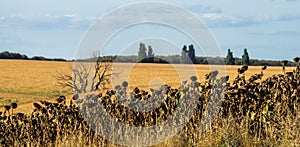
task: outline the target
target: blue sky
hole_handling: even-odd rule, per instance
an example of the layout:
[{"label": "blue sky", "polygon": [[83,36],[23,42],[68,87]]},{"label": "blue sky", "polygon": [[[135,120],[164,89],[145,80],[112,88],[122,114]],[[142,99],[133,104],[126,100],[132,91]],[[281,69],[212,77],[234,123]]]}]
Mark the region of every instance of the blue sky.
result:
[{"label": "blue sky", "polygon": [[[252,1],[224,0],[209,0],[174,1],[159,1],[162,2],[168,2],[191,11],[205,23],[216,39],[224,57],[229,47],[234,53],[234,56],[241,57],[244,48],[247,48],[251,58],[260,59],[273,59],[277,60],[286,59],[291,59],[296,56],[300,56],[300,46],[299,42],[300,38],[300,2],[297,0],[270,0]],[[68,0],[62,1],[54,0],[50,1],[42,0],[28,0],[24,1],[12,0],[0,0],[0,51],[8,50],[14,52],[19,52],[24,53],[30,56],[39,55],[50,57],[58,57],[70,59],[74,58],[81,40],[92,24],[93,24],[100,18],[116,8],[142,1],[126,0],[104,1],[91,0],[87,2],[82,0],[74,1]],[[120,54],[118,50],[126,51],[127,55],[133,53],[137,50],[138,41],[144,41],[138,38],[140,34],[156,36],[158,32],[153,34],[154,30],[161,30],[164,34],[158,37],[173,43],[172,45],[161,45],[153,40],[153,42],[144,40],[148,45],[152,45],[156,54],[165,54],[162,48],[174,47],[174,45],[178,47],[178,54],[182,45],[194,43],[170,29],[165,29],[161,27],[145,25],[145,26],[132,27],[126,30],[114,39],[112,43],[108,43],[106,51],[102,54]],[[135,16],[124,16],[114,17],[112,22],[116,22],[128,19]],[[204,56],[203,52],[197,48],[197,55]],[[124,42],[129,35],[131,42]],[[124,47],[131,48],[127,51]],[[156,16],[160,16],[159,11]],[[176,41],[175,37],[181,41]]]}]

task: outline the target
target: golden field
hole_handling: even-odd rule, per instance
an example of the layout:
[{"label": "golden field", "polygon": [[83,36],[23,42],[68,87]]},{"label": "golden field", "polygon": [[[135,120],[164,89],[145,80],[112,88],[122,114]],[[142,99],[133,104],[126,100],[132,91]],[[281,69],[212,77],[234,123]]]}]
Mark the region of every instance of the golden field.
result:
[{"label": "golden field", "polygon": [[[31,103],[37,101],[44,99],[50,100],[60,95],[67,95],[70,97],[72,94],[72,90],[67,88],[61,89],[63,88],[57,86],[57,77],[58,73],[63,73],[71,75],[71,70],[73,63],[69,62],[38,61],[16,60],[0,60],[0,76],[1,74],[0,83],[0,107],[1,107],[12,102],[16,102],[25,107],[18,107],[18,111],[26,111],[29,109],[33,108]],[[118,63],[113,66],[113,72],[120,74],[117,77],[113,79],[113,84],[115,85],[120,83],[125,80],[129,81],[129,85],[131,89],[135,87],[140,87],[147,90],[150,86],[154,88],[162,84],[167,84],[177,88],[181,81],[188,79],[192,75],[196,74],[201,82],[203,82],[206,74],[214,70],[220,70],[220,76],[229,74],[231,82],[237,75],[237,68],[242,66],[234,66],[198,65],[179,65],[157,64],[140,64]],[[282,67],[270,67],[263,73],[265,74],[264,78],[277,74],[282,73]],[[251,66],[246,73],[246,78],[249,78],[252,74],[260,73],[262,67],[258,66],[257,67]],[[285,71],[292,71],[293,67],[288,67]]]},{"label": "golden field", "polygon": [[37,61],[15,60],[0,60],[0,66],[1,70],[0,72],[1,76],[0,81],[0,106],[13,102],[17,102],[19,104],[28,103],[42,99],[55,97],[61,94],[70,94],[70,91],[66,89],[61,90],[57,87],[56,83],[56,79],[57,73],[65,72],[69,72],[72,65],[71,63],[59,62],[49,62]]},{"label": "golden field", "polygon": [[[218,107],[218,101],[214,98],[218,93],[211,96],[210,84],[197,90],[188,87],[196,84],[191,81],[186,84],[189,92],[178,91],[174,93],[174,89],[169,90],[164,96],[163,106],[148,113],[134,113],[127,108],[121,106],[113,100],[116,96],[111,91],[101,96],[80,98],[76,100],[76,104],[67,103],[72,96],[72,89],[57,87],[57,77],[59,73],[71,74],[72,62],[15,61],[11,60],[1,60],[0,99],[1,106],[5,105],[6,111],[1,110],[0,123],[1,121],[0,144],[15,146],[27,144],[31,146],[106,146],[118,146],[117,142],[100,135],[94,135],[94,131],[87,122],[96,122],[100,130],[108,131],[113,124],[107,120],[112,116],[119,122],[131,124],[138,128],[159,125],[159,132],[151,132],[154,136],[159,138],[164,136],[164,130],[170,130],[167,126],[159,124],[174,113],[174,109],[189,111],[194,114],[189,118],[188,123],[171,138],[167,138],[155,146],[286,146],[299,146],[299,131],[300,126],[299,117],[299,95],[298,88],[300,73],[299,69],[285,76],[278,76],[283,72],[281,67],[270,67],[265,71],[263,79],[276,74],[272,79],[267,82],[251,81],[244,83],[244,77],[236,80],[239,84],[234,87],[230,86],[223,86],[215,83],[211,85],[220,90],[226,92],[222,106]],[[136,86],[145,89],[167,84],[177,88],[181,81],[188,79],[193,75],[197,75],[202,85],[205,80],[205,74],[215,70],[220,71],[219,76],[229,75],[231,84],[237,75],[237,70],[240,66],[177,65],[157,64],[137,64],[122,63],[113,65],[113,72],[118,75],[112,79],[114,86],[124,81],[129,81],[129,90]],[[205,117],[211,114],[211,110],[218,112],[212,123],[202,133],[199,129],[203,121],[207,125]],[[151,95],[158,98],[159,93],[143,94],[137,91],[132,93],[135,97],[125,96],[126,100],[142,99]],[[192,101],[181,102],[182,92],[183,98],[200,96],[201,102],[196,105],[198,109],[185,109],[194,107]],[[261,67],[250,67],[245,75],[247,79],[254,74],[261,73]],[[123,135],[132,130],[125,130],[115,127],[113,133],[108,133],[120,140],[116,135]],[[109,110],[109,117],[97,112],[99,111],[97,104],[103,104],[104,108]],[[60,99],[58,103],[48,103],[60,95],[67,95],[67,101]],[[175,123],[183,123],[187,118],[187,113],[180,113],[179,119]],[[151,142],[152,138],[146,137],[141,133],[132,143],[138,144],[139,137]],[[123,87],[117,94],[124,94],[127,90]],[[84,118],[81,114],[86,114],[94,119]],[[296,68],[290,67],[285,70],[290,71]],[[214,109],[208,108],[211,103]],[[32,112],[33,104],[36,110]],[[37,102],[44,99],[48,101]],[[123,143],[129,143],[125,139]]]}]

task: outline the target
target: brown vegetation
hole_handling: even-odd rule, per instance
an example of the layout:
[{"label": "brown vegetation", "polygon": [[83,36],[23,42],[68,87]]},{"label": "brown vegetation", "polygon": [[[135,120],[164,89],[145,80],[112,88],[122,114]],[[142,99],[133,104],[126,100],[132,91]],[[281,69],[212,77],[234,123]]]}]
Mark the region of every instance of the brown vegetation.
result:
[{"label": "brown vegetation", "polygon": [[[144,75],[136,74],[134,74],[137,67],[142,64],[137,64],[130,75],[135,75],[135,78],[130,77],[129,82],[137,83],[130,88],[128,82],[124,82],[116,86],[113,90],[109,90],[104,93],[87,95],[83,96],[75,95],[67,104],[67,98],[63,96],[58,97],[55,102],[45,101],[43,100],[38,103],[32,103],[35,108],[30,114],[18,113],[13,113],[13,110],[19,106],[14,103],[4,106],[5,110],[0,115],[0,142],[4,145],[58,145],[63,146],[78,145],[82,146],[87,145],[103,146],[113,144],[96,134],[83,118],[97,118],[95,130],[100,131],[107,131],[110,125],[107,116],[97,113],[102,104],[107,112],[118,121],[131,126],[140,127],[151,126],[163,122],[171,116],[175,114],[176,110],[183,111],[190,107],[194,107],[197,109],[186,113],[192,114],[184,128],[178,132],[179,133],[159,146],[167,146],[175,145],[184,146],[190,146],[194,145],[199,146],[254,146],[299,145],[300,135],[299,111],[300,95],[300,71],[298,67],[295,69],[284,74],[279,74],[271,76],[266,76],[267,72],[273,69],[257,67],[258,70],[251,70],[255,67],[243,67],[238,70],[237,67],[226,67],[236,70],[230,70],[229,75],[220,75],[218,71],[213,71],[208,74],[204,74],[205,70],[201,69],[198,73],[201,80],[194,76],[177,86],[175,82],[173,87],[165,85],[157,89],[144,90],[147,85],[141,85],[142,89],[134,86],[141,84],[139,81],[145,81],[145,77],[151,78],[151,73],[148,77],[149,72],[145,72]],[[162,99],[161,106],[148,112],[140,113],[123,106],[121,103],[128,102],[142,102],[148,100],[149,98]],[[202,123],[201,118],[206,117],[211,118],[213,112],[219,112],[213,120],[213,124],[207,128],[204,133],[198,130]],[[168,70],[164,76],[168,78],[171,74],[173,70]],[[224,101],[218,106],[218,97]],[[150,140],[161,136],[159,134],[151,138],[147,138]],[[182,115],[180,121],[185,121],[185,115]],[[208,105],[213,105],[212,109],[207,110]],[[156,68],[161,68],[169,65],[161,65]],[[165,81],[165,83],[172,82],[171,79]],[[117,133],[112,135],[119,135],[122,139],[122,135]],[[198,103],[192,103],[195,98]],[[97,124],[100,121],[108,123]],[[179,122],[173,121],[173,125]],[[200,66],[196,66],[197,71]],[[89,120],[90,123],[95,120]],[[80,138],[79,141],[75,138]],[[155,101],[154,104],[159,103]]]}]

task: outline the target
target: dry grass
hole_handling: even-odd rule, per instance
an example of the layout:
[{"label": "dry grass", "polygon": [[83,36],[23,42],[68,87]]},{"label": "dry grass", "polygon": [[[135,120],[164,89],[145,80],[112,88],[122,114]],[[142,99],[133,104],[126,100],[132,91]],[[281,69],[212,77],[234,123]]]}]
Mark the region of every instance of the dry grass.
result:
[{"label": "dry grass", "polygon": [[70,94],[70,90],[66,89],[58,89],[56,85],[56,77],[55,77],[57,73],[66,72],[70,72],[70,68],[72,65],[72,63],[60,62],[33,61],[19,60],[0,60],[0,76],[1,74],[0,83],[0,107],[4,105],[8,104],[12,102],[16,102],[20,104],[28,103],[42,99],[51,98],[64,94]]},{"label": "dry grass", "polygon": [[[208,65],[179,65],[157,64],[130,64],[118,63],[117,72],[121,72],[130,71],[130,73],[122,75],[122,72],[119,76],[116,83],[121,83],[123,79],[129,79],[130,88],[138,87],[147,89],[152,86],[152,82],[154,83],[153,87],[161,85],[161,81],[162,82],[173,87],[178,87],[181,81],[187,80],[196,73],[198,77],[200,82],[205,82],[205,75],[211,71],[218,70],[224,71],[218,75],[220,76],[229,75],[230,77],[229,82],[233,83],[232,82],[237,75],[237,69],[242,67],[240,66],[230,66]],[[275,74],[282,74],[282,67],[269,67],[265,72],[264,70],[264,75],[263,80]],[[252,75],[261,73],[261,66],[250,66],[248,70],[245,75],[247,79]],[[287,67],[285,71],[289,72],[293,71],[294,67]],[[129,75],[129,78],[125,77]]]},{"label": "dry grass", "polygon": [[[0,60],[0,76],[1,74],[0,83],[0,107],[11,103],[12,102],[17,102],[20,106],[17,111],[27,112],[31,111],[33,107],[30,103],[44,99],[50,100],[60,95],[70,95],[73,91],[70,89],[57,87],[57,78],[56,80],[57,73],[62,73],[71,74],[72,62],[60,62],[38,61],[16,60]],[[130,88],[139,87],[143,89],[147,89],[151,87],[158,87],[162,84],[167,84],[177,88],[182,80],[186,80],[192,75],[197,73],[200,82],[203,82],[206,74],[210,71],[224,68],[224,66],[209,65],[179,65],[157,64],[137,64],[119,63],[114,65],[113,71],[121,73],[118,77],[113,79],[114,84],[120,84],[123,80],[128,80]],[[237,68],[242,66],[226,66],[225,74],[230,76],[230,82],[234,81],[233,77],[237,76]],[[269,67],[265,72],[264,78],[277,74],[282,73],[282,67]],[[249,67],[249,69],[246,73],[246,78],[261,71],[261,66]],[[292,71],[292,68],[288,67],[285,71]],[[24,103],[25,108],[21,107]],[[126,76],[126,71],[128,72]]]},{"label": "dry grass", "polygon": [[[267,92],[261,93],[262,97],[253,95],[256,89],[251,89],[247,92],[234,97],[226,97],[223,108],[225,116],[219,115],[215,120],[214,124],[203,133],[201,133],[196,130],[192,130],[199,119],[194,117],[182,132],[156,146],[276,146],[280,145],[295,146],[299,145],[299,114],[298,99],[292,99],[291,94],[285,89],[279,86],[280,89],[271,86],[270,90],[260,89]],[[58,89],[55,85],[56,81],[55,74],[58,72],[69,72],[71,63],[53,62],[17,61],[6,60],[0,63],[4,69],[0,72],[4,78],[1,81],[0,89],[10,89],[0,91],[1,97],[8,97],[6,100],[17,101],[22,103],[14,112],[20,111],[25,112],[31,110],[32,102],[42,99],[53,100],[50,98],[56,96],[56,92],[51,94],[51,90]],[[129,69],[130,73],[127,75],[121,75],[115,79],[116,83],[125,79],[131,83],[130,87],[148,88],[153,86],[153,81],[161,81],[176,88],[182,80],[188,79],[193,72],[192,69],[195,68],[200,82],[203,83],[205,75],[211,70],[219,69],[221,66],[216,66],[198,65],[194,67],[191,65],[179,65],[175,68],[170,65],[144,64],[119,64],[122,66],[117,68],[120,72]],[[79,135],[71,133],[67,135],[58,136],[53,145],[60,146],[70,146],[75,145],[83,146],[87,145],[94,146],[100,145],[115,146],[119,146],[110,142],[106,143],[104,139],[96,140],[95,144],[91,143],[89,139],[98,139],[87,137],[79,131]],[[69,111],[63,110],[73,106],[59,107],[59,109],[53,108],[57,120],[77,115],[70,115]],[[226,66],[226,72],[220,75],[230,75],[230,82],[232,82],[237,75],[237,69],[240,66]],[[265,73],[264,79],[275,74],[282,74],[281,67],[269,67]],[[261,67],[250,67],[246,74],[246,78],[261,72]],[[54,113],[46,110],[46,112],[41,111],[34,114],[40,114],[30,118],[43,118],[47,120],[48,116],[41,113]],[[293,85],[287,76],[284,77],[280,80],[275,82],[283,83],[280,85]],[[257,105],[250,101],[243,103],[246,99],[256,97],[259,102],[266,105]],[[48,122],[55,124],[57,121],[42,121],[41,126],[50,131]],[[246,114],[242,114],[243,110],[253,111],[257,115],[253,118]],[[60,121],[58,128],[66,126],[70,128],[70,121]],[[87,98],[83,98],[83,102],[92,109],[93,103]],[[106,102],[107,106],[117,107],[108,97]],[[7,121],[5,117],[5,123],[12,123],[19,126],[19,121]],[[267,100],[268,96],[275,96],[270,99],[275,101],[273,105]],[[261,88],[268,86],[268,83],[261,82]],[[62,129],[61,131],[73,131],[79,129]],[[44,129],[35,129],[32,133],[43,130]],[[296,81],[298,82],[299,72],[297,71]],[[98,116],[99,114],[92,112],[93,116]],[[202,89],[205,95],[209,92]],[[11,125],[7,125],[8,128],[14,129]],[[255,106],[256,110],[251,110],[252,106]],[[292,68],[287,68],[287,71],[292,71]],[[277,94],[282,95],[277,100]],[[241,86],[239,90],[243,91],[243,86]],[[3,101],[1,99],[0,103],[9,103]],[[249,126],[255,126],[259,128],[252,128]],[[64,94],[60,90],[58,94]],[[15,99],[8,99],[13,96]],[[277,108],[274,111],[271,107]],[[183,78],[178,76],[183,74]],[[71,111],[77,109],[67,109]],[[271,119],[263,119],[261,118],[273,118]],[[105,101],[102,98],[100,102]],[[283,112],[289,110],[286,114]],[[266,134],[260,134],[261,131]],[[18,137],[21,135],[17,135],[13,137]],[[253,130],[254,134],[250,135]],[[50,91],[50,95],[46,92]],[[230,108],[228,112],[226,108]],[[87,144],[84,140],[89,142]],[[245,106],[240,104],[246,104]],[[46,132],[45,135],[50,132]]]}]

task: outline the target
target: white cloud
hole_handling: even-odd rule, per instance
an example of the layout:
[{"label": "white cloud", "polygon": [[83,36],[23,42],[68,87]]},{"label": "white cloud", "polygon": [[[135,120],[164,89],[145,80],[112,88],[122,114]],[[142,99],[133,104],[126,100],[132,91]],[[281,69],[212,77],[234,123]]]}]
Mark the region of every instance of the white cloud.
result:
[{"label": "white cloud", "polygon": [[[228,14],[223,12],[221,8],[210,6],[197,5],[193,5],[186,8],[194,13],[201,19],[210,27],[236,27],[247,26],[251,25],[264,24],[279,21],[285,21],[296,20],[300,19],[300,14],[290,13],[270,13],[254,14],[246,16],[239,16],[238,13],[232,14]],[[298,1],[296,0],[286,0],[289,1]]]},{"label": "white cloud", "polygon": [[235,25],[243,23],[243,19],[236,17],[228,15],[226,15],[218,13],[206,13],[208,14],[204,14],[200,15],[200,18],[204,20],[209,26],[219,26],[223,25],[226,26],[231,25]]},{"label": "white cloud", "polygon": [[96,17],[87,17],[81,16],[77,14],[67,14],[60,16],[52,15],[48,14],[38,15],[27,15],[17,14],[13,14],[11,15],[6,17],[2,16],[0,20],[0,27],[15,28],[37,29],[72,29],[84,28],[84,29],[88,28],[91,23],[96,20]]},{"label": "white cloud", "polygon": [[285,36],[292,36],[296,37],[300,36],[300,31],[288,30],[284,30],[286,31],[279,31],[263,32],[256,32],[250,33],[251,35],[266,36],[282,36],[280,37]]},{"label": "white cloud", "polygon": [[217,7],[208,6],[198,5],[195,5],[187,7],[187,9],[195,13],[201,14],[210,13],[222,13],[222,9]]},{"label": "white cloud", "polygon": [[[57,15],[46,14],[40,15],[31,15],[13,14],[9,16],[0,16],[0,27],[15,28],[38,29],[82,29],[86,30],[94,22],[99,19],[98,16],[84,16],[77,14],[64,14],[59,16]],[[197,15],[201,19],[210,27],[236,27],[247,26],[251,25],[264,24],[277,21],[285,21],[296,20],[300,19],[300,14],[288,14],[280,15],[262,14],[258,14],[251,16],[244,16],[230,15],[223,13],[221,8],[206,6],[198,5],[188,7],[189,10]],[[145,6],[143,7],[134,9],[134,10],[129,9],[126,15],[115,13],[116,14],[108,19],[109,23],[107,25],[112,27],[117,24],[126,22],[130,22],[131,20],[135,20],[135,17],[143,18],[142,14],[136,12],[147,12],[149,16],[157,16],[157,20],[163,20],[163,18],[174,18],[174,22],[180,23],[184,23],[189,24],[186,22],[182,22],[181,14],[179,14],[171,10],[160,8],[153,8]],[[147,18],[144,19],[147,21]]]},{"label": "white cloud", "polygon": [[248,26],[252,25],[265,24],[280,21],[286,21],[299,20],[300,18],[300,14],[291,14],[279,15],[259,14],[252,16],[240,16],[226,15],[222,13],[208,13],[204,14],[198,14],[199,17],[204,20],[205,24],[206,22],[208,26],[213,27],[237,27]]}]

